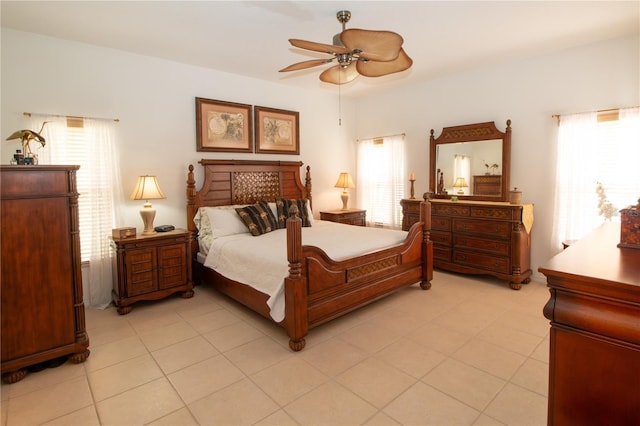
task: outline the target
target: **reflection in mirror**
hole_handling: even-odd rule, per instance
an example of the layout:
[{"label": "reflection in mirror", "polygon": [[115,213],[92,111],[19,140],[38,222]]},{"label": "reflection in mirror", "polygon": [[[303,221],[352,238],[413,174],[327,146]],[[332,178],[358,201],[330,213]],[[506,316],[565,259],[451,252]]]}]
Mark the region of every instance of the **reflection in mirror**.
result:
[{"label": "reflection in mirror", "polygon": [[429,188],[436,198],[448,198],[454,195],[461,199],[495,201],[507,201],[509,188],[511,137],[510,119],[505,132],[500,132],[495,126],[494,122],[490,122],[443,128],[442,134],[436,139],[434,135],[434,130],[431,130],[430,165]]},{"label": "reflection in mirror", "polygon": [[[501,190],[502,138],[487,141],[465,142],[436,145],[436,166],[442,177],[442,187],[436,192],[460,195],[487,195],[500,196]],[[463,179],[467,186],[454,187],[457,179]]]}]

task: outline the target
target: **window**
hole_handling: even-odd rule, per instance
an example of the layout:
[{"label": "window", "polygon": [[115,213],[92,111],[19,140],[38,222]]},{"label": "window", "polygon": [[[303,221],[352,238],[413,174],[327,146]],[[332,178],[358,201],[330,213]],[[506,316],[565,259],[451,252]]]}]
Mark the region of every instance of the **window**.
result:
[{"label": "window", "polygon": [[83,282],[85,303],[90,306],[105,307],[111,302],[111,250],[110,243],[111,229],[115,227],[116,219],[116,206],[120,204],[122,199],[118,179],[117,157],[115,151],[115,131],[113,122],[109,120],[51,116],[32,117],[32,128],[39,129],[43,121],[47,122],[41,134],[46,138],[46,148],[37,151],[39,164],[69,164],[81,166],[76,174],[76,182],[79,195],[78,204],[81,251],[83,266],[88,267],[88,283]]},{"label": "window", "polygon": [[456,154],[454,157],[454,183],[453,185],[454,189],[454,193],[462,195],[464,194],[469,195],[468,186],[468,182],[471,182],[471,173],[470,171],[471,167],[470,165],[471,161],[470,157],[463,155]]},{"label": "window", "polygon": [[560,116],[559,124],[557,154],[554,226],[552,240],[553,247],[558,251],[562,241],[581,238],[607,219],[603,203],[608,203],[615,211],[612,220],[618,220],[617,211],[635,203],[640,192],[640,168],[637,163],[640,156],[640,108],[619,109],[618,114],[593,112]]},{"label": "window", "polygon": [[360,207],[367,210],[367,221],[369,226],[401,228],[402,222],[402,211],[400,203],[405,191],[404,187],[406,178],[405,173],[405,147],[403,135],[365,140],[358,142],[357,159],[357,188],[358,200]]}]

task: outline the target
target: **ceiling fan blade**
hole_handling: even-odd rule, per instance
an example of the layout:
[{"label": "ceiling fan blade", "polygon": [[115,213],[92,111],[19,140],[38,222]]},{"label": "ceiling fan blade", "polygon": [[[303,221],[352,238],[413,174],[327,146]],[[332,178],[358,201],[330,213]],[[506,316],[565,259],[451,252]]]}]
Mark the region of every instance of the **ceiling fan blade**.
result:
[{"label": "ceiling fan blade", "polygon": [[352,81],[359,76],[359,75],[356,69],[355,61],[345,68],[339,65],[336,65],[327,69],[320,74],[320,80],[324,82],[341,85]]},{"label": "ceiling fan blade", "polygon": [[309,41],[297,39],[289,39],[290,44],[296,47],[308,50],[320,52],[325,53],[334,54],[349,53],[349,49],[341,46],[337,46]]},{"label": "ceiling fan blade", "polygon": [[332,62],[333,58],[328,59],[321,59],[309,60],[293,64],[286,67],[278,71],[280,72],[286,72],[300,70],[305,69]]},{"label": "ceiling fan blade", "polygon": [[406,54],[406,52],[401,48],[399,54],[396,60],[383,62],[373,61],[357,61],[356,68],[361,75],[369,77],[377,77],[403,71],[411,67],[414,61]]},{"label": "ceiling fan blade", "polygon": [[347,29],[341,33],[340,38],[344,46],[350,51],[357,49],[361,51],[358,55],[363,58],[375,61],[394,61],[398,56],[403,43],[403,39],[399,34],[389,31],[378,31],[358,29]]}]

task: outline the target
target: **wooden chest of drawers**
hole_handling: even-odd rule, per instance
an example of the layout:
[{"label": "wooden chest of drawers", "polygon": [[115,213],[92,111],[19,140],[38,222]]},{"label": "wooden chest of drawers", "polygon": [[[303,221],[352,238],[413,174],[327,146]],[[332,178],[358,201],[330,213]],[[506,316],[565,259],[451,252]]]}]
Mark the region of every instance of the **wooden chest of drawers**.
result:
[{"label": "wooden chest of drawers", "polygon": [[432,200],[432,224],[431,239],[434,244],[434,267],[463,273],[492,275],[509,281],[512,289],[520,289],[522,283],[528,283],[532,272],[530,268],[530,232],[533,220],[533,205],[528,205],[491,202],[452,202],[448,200]]},{"label": "wooden chest of drawers", "polygon": [[28,367],[66,356],[73,363],[84,362],[89,355],[89,338],[86,332],[82,281],[76,172],[80,166],[46,165],[0,166],[1,267],[1,363],[2,379],[7,383],[17,382],[26,376]]},{"label": "wooden chest of drawers", "polygon": [[141,300],[153,300],[162,298],[178,291],[182,292],[182,297],[189,298],[194,296],[191,267],[191,233],[185,230],[176,230],[147,236],[141,235],[128,238],[113,238],[113,245],[116,252],[114,259],[114,278],[113,299],[119,314],[124,315],[131,311],[131,304]]}]

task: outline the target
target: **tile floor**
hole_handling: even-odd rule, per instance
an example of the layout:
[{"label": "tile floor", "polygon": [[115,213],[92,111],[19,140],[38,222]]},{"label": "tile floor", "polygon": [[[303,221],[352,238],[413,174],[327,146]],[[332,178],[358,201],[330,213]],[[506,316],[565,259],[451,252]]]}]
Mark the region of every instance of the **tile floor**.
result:
[{"label": "tile floor", "polygon": [[129,315],[119,316],[113,307],[105,310],[87,309],[86,318],[91,354],[84,364],[68,364],[32,373],[18,383],[1,386],[2,426],[43,425],[329,425],[546,425],[549,325],[541,311],[549,296],[545,283],[534,281],[515,292],[505,283],[489,278],[476,278],[435,271],[432,288],[425,292],[416,285],[310,331],[305,349],[297,354],[289,350],[284,330],[202,285],[191,300],[174,296],[161,301],[136,304]]}]

